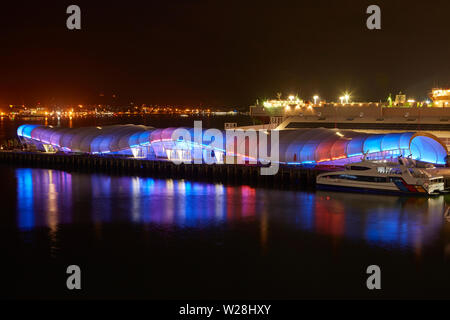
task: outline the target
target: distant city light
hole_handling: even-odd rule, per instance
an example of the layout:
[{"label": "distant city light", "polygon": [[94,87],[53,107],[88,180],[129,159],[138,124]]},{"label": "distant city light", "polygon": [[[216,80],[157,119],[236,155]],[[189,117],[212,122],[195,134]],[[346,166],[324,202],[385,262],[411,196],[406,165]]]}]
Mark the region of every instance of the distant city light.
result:
[{"label": "distant city light", "polygon": [[344,98],[346,102],[346,104],[348,104],[350,99],[350,96],[347,92],[344,96]]},{"label": "distant city light", "polygon": [[320,96],[316,95],[313,97],[314,103],[315,104],[317,104],[317,99],[318,101],[319,97]]},{"label": "distant city light", "polygon": [[433,89],[432,91],[432,95],[436,97],[441,96],[449,96],[450,94],[450,89]]}]

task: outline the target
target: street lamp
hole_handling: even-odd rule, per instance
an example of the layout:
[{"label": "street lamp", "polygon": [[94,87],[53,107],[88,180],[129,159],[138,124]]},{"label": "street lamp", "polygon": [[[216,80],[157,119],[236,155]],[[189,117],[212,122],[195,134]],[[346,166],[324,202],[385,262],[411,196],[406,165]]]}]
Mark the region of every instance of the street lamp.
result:
[{"label": "street lamp", "polygon": [[349,94],[345,94],[344,97],[344,98],[346,102],[347,105],[349,103],[350,95]]},{"label": "street lamp", "polygon": [[315,106],[317,104],[317,100],[320,98],[316,95],[313,97],[314,103]]},{"label": "street lamp", "polygon": [[342,96],[338,99],[340,99],[341,104],[343,104],[343,102],[345,98],[346,97]]}]

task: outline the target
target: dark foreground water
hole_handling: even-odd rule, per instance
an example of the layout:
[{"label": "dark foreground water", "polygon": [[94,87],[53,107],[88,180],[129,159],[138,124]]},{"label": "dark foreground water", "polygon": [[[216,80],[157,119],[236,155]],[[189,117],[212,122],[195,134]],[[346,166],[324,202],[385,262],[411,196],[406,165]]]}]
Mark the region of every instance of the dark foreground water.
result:
[{"label": "dark foreground water", "polygon": [[[312,193],[284,190],[260,189],[247,186],[229,186],[174,180],[159,180],[146,177],[114,176],[0,166],[2,190],[1,196],[0,243],[2,278],[1,292],[4,298],[229,298],[334,298],[359,297],[392,298],[420,297],[425,298],[450,298],[450,223],[442,216],[450,199],[442,197],[428,199],[339,193]],[[66,288],[66,267],[73,264],[80,265],[82,272],[82,291],[70,293]],[[373,264],[380,265],[382,273],[382,290],[375,292],[366,289],[366,267]]]}]

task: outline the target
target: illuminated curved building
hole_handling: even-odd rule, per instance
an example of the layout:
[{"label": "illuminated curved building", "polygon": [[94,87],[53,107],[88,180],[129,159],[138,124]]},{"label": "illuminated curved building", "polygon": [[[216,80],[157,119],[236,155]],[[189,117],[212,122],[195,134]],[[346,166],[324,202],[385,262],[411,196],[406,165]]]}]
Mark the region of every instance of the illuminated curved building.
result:
[{"label": "illuminated curved building", "polygon": [[[224,131],[215,131],[223,134],[223,144],[212,143],[215,139],[201,131],[203,138],[200,142],[194,140],[194,128],[179,128],[189,133],[190,138],[184,139],[174,133],[177,128],[158,129],[140,125],[117,125],[101,127],[93,127],[73,129],[48,127],[39,125],[22,125],[17,131],[19,137],[24,143],[35,146],[37,150],[51,152],[79,153],[100,155],[105,154],[112,154],[130,156],[137,158],[188,161],[205,159],[206,156],[211,157],[218,163],[223,163],[225,159],[224,155],[238,157],[244,160],[252,160],[249,143],[251,139],[249,134],[239,140],[232,139],[233,145],[226,143],[226,135]],[[350,162],[360,161],[362,155],[366,154],[368,159],[394,159],[401,155],[405,157],[410,156],[414,159],[440,165],[446,164],[448,151],[446,146],[436,136],[422,132],[412,132],[381,134],[371,134],[345,130],[319,128],[309,129],[281,130],[276,132],[279,136],[279,162],[283,164],[297,165],[310,164],[338,165]],[[270,132],[260,133],[256,140],[268,139],[268,145],[274,133]],[[245,154],[239,154],[235,145],[245,145]],[[267,158],[258,157],[259,161],[267,162]]]},{"label": "illuminated curved building", "polygon": [[204,141],[201,145],[177,139],[173,141],[172,136],[176,129],[186,129],[194,137],[193,128],[172,128],[158,129],[141,125],[127,125],[117,125],[98,127],[84,127],[75,129],[67,128],[56,128],[51,126],[33,125],[22,125],[16,130],[19,137],[24,143],[34,146],[38,151],[53,152],[58,152],[99,155],[118,155],[131,156],[137,158],[179,160],[183,161],[192,160],[195,154],[200,160],[205,157],[205,153],[209,152],[216,158],[218,163],[223,161],[224,150],[220,148],[212,148],[207,146],[211,141]]},{"label": "illuminated curved building", "polygon": [[26,141],[35,145],[38,150],[47,152],[58,151],[73,153],[102,154],[112,153],[133,155],[133,149],[138,146],[144,146],[149,144],[149,138],[153,128],[139,125],[117,125],[101,127],[89,127],[73,129],[69,128],[55,128],[50,126],[34,125],[22,125],[17,129],[18,136]]},{"label": "illuminated curved building", "polygon": [[411,132],[380,134],[370,134],[348,130],[344,130],[320,128],[306,129],[286,130],[280,131],[280,161],[293,164],[315,163],[328,164],[340,164],[359,161],[365,153],[369,159],[394,159],[401,155],[405,157],[411,156],[413,159],[436,164],[446,164],[446,158],[448,153],[446,145],[435,136],[424,132]]}]

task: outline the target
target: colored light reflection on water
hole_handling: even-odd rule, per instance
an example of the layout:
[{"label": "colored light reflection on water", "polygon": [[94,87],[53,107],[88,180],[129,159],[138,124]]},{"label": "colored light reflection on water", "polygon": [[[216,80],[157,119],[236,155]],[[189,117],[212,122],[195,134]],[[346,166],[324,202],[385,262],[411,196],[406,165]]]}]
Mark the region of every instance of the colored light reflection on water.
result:
[{"label": "colored light reflection on water", "polygon": [[192,228],[206,229],[212,227],[247,223],[259,226],[262,246],[270,243],[271,225],[329,237],[338,240],[343,238],[358,241],[364,241],[372,245],[413,249],[417,251],[436,239],[446,223],[443,214],[447,206],[444,197],[430,198],[421,198],[322,192],[315,193],[257,188],[246,186],[229,186],[180,180],[164,180],[145,177],[115,176],[92,174],[71,173],[54,170],[17,168],[15,172],[17,193],[17,225],[20,230],[27,231],[37,228],[46,227],[54,234],[60,225],[93,223],[97,225],[116,223],[150,224],[163,227]]},{"label": "colored light reflection on water", "polygon": [[33,182],[32,169],[16,169],[17,186],[17,190],[18,200],[17,204],[18,216],[18,227],[23,230],[28,230],[32,229],[35,225],[34,214],[34,203]]}]

